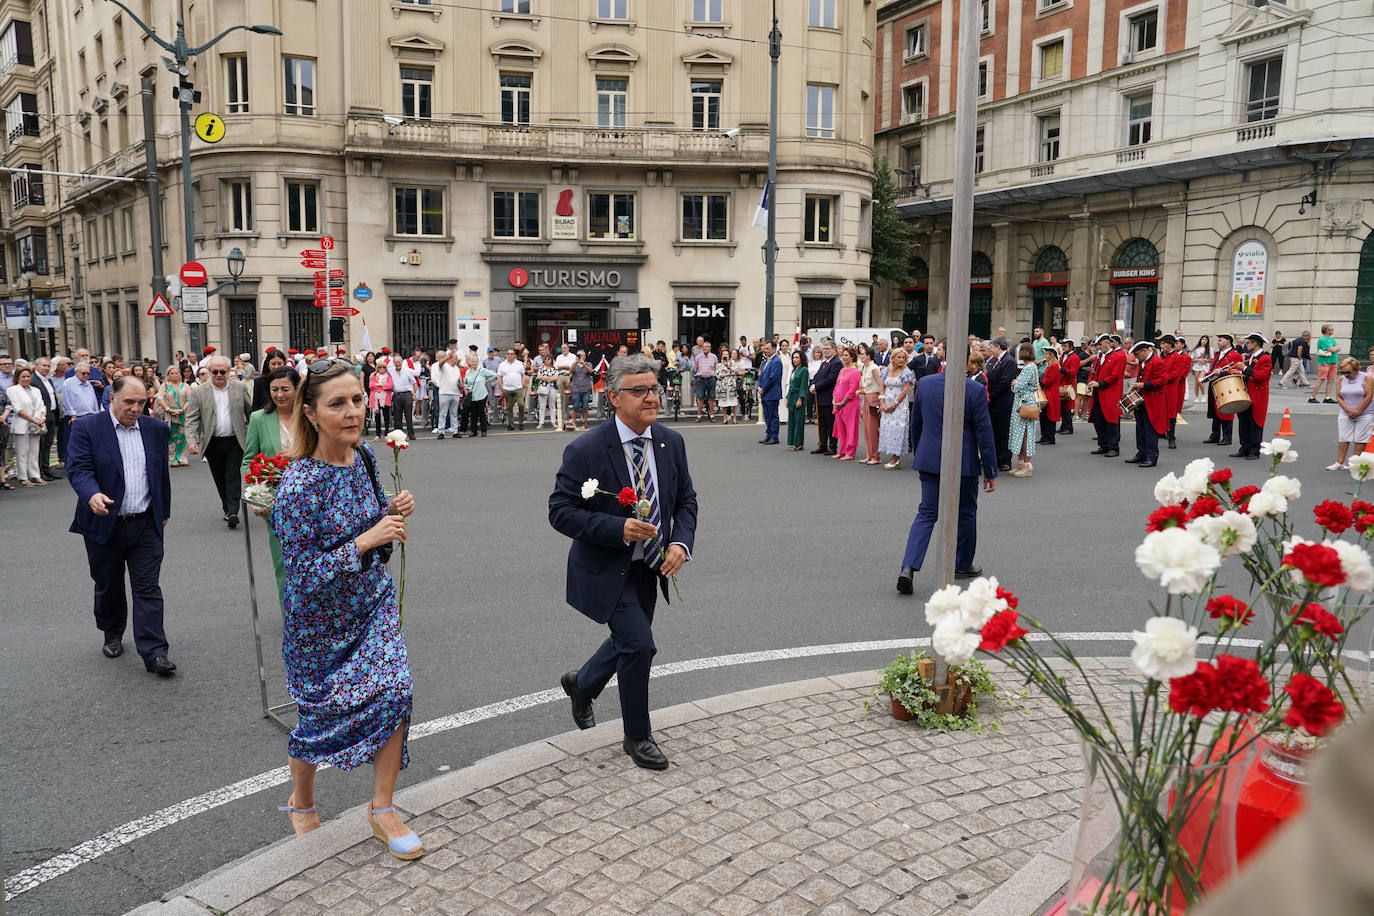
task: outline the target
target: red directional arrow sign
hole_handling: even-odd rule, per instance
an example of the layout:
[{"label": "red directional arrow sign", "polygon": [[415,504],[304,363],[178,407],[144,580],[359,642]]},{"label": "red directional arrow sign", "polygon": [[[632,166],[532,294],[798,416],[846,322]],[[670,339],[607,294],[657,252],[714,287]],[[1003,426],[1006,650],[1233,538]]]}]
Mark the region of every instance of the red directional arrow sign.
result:
[{"label": "red directional arrow sign", "polygon": [[[317,293],[313,301],[315,306],[319,307],[323,307],[327,305],[341,305],[345,301],[342,295],[336,295],[332,294],[327,298],[321,293]],[[343,291],[333,291],[340,294]]]},{"label": "red directional arrow sign", "polygon": [[331,307],[331,317],[351,317],[359,315],[360,311],[356,308],[349,306],[340,306],[336,305]]},{"label": "red directional arrow sign", "polygon": [[301,258],[317,258],[322,259],[328,256],[327,255],[326,251],[317,249],[305,249],[300,251]]},{"label": "red directional arrow sign", "polygon": [[326,272],[325,270],[317,270],[314,275],[314,279],[317,281],[328,279],[342,279],[344,276],[344,271],[341,269],[333,269]]},{"label": "red directional arrow sign", "polygon": [[321,269],[327,267],[327,261],[322,258],[307,258],[300,261],[302,267],[313,269]]}]

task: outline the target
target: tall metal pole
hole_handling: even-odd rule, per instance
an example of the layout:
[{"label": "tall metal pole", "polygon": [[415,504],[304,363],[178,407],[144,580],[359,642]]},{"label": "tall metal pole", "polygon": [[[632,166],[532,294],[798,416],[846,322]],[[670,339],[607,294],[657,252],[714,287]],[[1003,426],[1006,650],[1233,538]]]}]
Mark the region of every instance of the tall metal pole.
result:
[{"label": "tall metal pole", "polygon": [[[184,218],[185,248],[185,262],[191,262],[196,260],[193,205],[191,189],[192,180],[190,146],[190,124],[189,113],[192,99],[187,98],[179,101],[182,169],[182,191]],[[188,56],[188,46],[186,41],[184,23],[184,4],[179,0],[174,53],[179,70],[184,71]],[[190,324],[188,328],[192,353],[199,355],[204,345],[201,334],[202,324]]]},{"label": "tall metal pole", "polygon": [[778,248],[776,241],[776,205],[779,61],[781,52],[781,34],[777,15],[776,0],[772,2],[772,28],[769,35],[771,67],[770,98],[769,157],[766,191],[767,195],[767,237],[765,249],[765,294],[763,339],[771,340],[774,326],[775,310],[776,259]]},{"label": "tall metal pole", "polygon": [[973,222],[974,159],[977,115],[977,78],[979,27],[979,4],[973,0],[960,0],[955,137],[953,210],[951,223],[946,351],[947,366],[942,433],[941,484],[938,512],[938,566],[941,585],[952,583],[955,560],[965,402],[964,378],[968,352],[968,324]]},{"label": "tall metal pole", "polygon": [[[154,105],[152,81],[146,75],[141,81],[141,98],[144,129],[146,180],[150,219],[150,240],[152,248],[152,289],[155,295],[168,299],[162,252],[163,232],[154,119]],[[165,368],[172,363],[172,332],[170,316],[156,316],[154,320],[158,365]]]}]

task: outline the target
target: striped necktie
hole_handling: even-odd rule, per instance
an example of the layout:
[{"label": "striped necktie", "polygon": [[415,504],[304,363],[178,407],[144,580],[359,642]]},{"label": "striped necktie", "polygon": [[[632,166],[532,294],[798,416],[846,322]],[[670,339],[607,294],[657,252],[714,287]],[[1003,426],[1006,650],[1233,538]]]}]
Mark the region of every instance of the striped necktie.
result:
[{"label": "striped necktie", "polygon": [[[648,522],[657,527],[661,525],[661,518],[658,499],[653,479],[648,466],[646,451],[646,440],[643,436],[631,440],[632,458],[637,480],[642,481],[642,497],[650,503]],[[657,569],[662,557],[662,550],[660,536],[656,533],[652,538],[645,542],[644,557],[646,563],[652,568]]]}]

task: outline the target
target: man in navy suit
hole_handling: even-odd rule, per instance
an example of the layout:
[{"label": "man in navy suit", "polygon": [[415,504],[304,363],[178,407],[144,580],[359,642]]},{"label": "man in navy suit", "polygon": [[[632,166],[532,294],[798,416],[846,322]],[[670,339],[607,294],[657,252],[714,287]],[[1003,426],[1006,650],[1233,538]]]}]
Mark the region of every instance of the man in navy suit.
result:
[{"label": "man in navy suit", "polygon": [[141,414],[147,399],[147,388],[136,376],[120,376],[110,385],[110,409],[73,420],[68,447],[67,479],[79,498],[70,531],[83,535],[94,586],[94,616],[105,637],[102,653],[112,659],[123,653],[122,638],[129,616],[125,593],[125,570],[127,566],[133,609],[134,643],[149,672],[169,676],[177,669],[168,657],[168,645],[163,626],[164,604],[159,579],[164,550],[163,530],[170,517],[171,497],[168,455],[169,427],[161,421]]},{"label": "man in navy suit", "polygon": [[999,470],[1009,470],[1011,466],[1010,423],[1013,404],[1012,385],[1019,373],[1019,366],[1015,357],[1010,351],[1011,344],[1007,338],[1000,336],[991,340],[993,355],[987,362],[985,369],[988,380],[986,388]]},{"label": "man in navy suit", "polygon": [[[917,404],[913,415],[918,443],[912,468],[919,472],[922,491],[921,501],[911,527],[897,586],[898,593],[912,595],[914,572],[921,568],[938,514],[945,386],[951,371],[926,377],[917,387],[915,397]],[[998,470],[991,423],[984,386],[970,379],[964,379],[965,391],[958,528],[956,541],[955,578],[974,578],[981,574],[981,570],[973,566],[977,534],[976,520],[980,470],[985,493],[995,491]]]},{"label": "man in navy suit", "polygon": [[[697,514],[697,499],[688,470],[684,442],[678,433],[654,421],[658,415],[657,362],[640,354],[615,358],[606,376],[606,389],[616,415],[567,445],[548,506],[551,526],[572,539],[567,568],[566,601],[595,622],[609,625],[610,635],[579,670],[565,673],[560,683],[571,699],[574,723],[584,729],[595,725],[593,703],[613,674],[617,676],[625,737],[622,747],[641,768],[665,769],[669,763],[651,735],[648,686],[651,662],[656,650],[651,629],[658,588],[668,600],[668,583],[691,557]],[[620,504],[616,494],[632,487],[644,516]],[[582,496],[591,485],[610,492]]]},{"label": "man in navy suit", "polygon": [[779,444],[779,402],[782,396],[782,385],[783,367],[782,360],[774,352],[774,345],[770,342],[765,342],[762,346],[762,367],[756,386],[765,425],[765,437],[758,444]]},{"label": "man in navy suit", "polygon": [[834,344],[829,338],[824,338],[822,345],[822,361],[811,378],[810,391],[815,400],[818,432],[818,447],[810,453],[833,456],[837,454],[838,443],[833,434],[833,393],[841,367]]}]

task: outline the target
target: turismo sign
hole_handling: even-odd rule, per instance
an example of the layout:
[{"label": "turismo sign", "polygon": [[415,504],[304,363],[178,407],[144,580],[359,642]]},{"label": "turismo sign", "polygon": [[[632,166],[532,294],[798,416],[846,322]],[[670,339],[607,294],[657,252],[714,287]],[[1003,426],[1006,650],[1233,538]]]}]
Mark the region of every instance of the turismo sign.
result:
[{"label": "turismo sign", "polygon": [[583,292],[592,291],[617,292],[635,291],[637,284],[637,264],[605,263],[581,265],[573,264],[535,264],[506,262],[492,265],[491,284],[493,290]]}]

